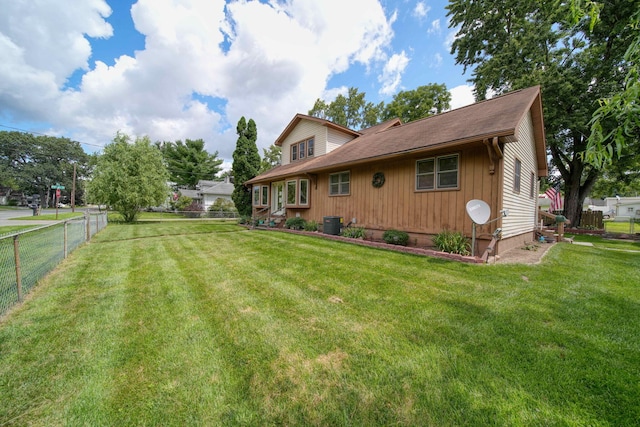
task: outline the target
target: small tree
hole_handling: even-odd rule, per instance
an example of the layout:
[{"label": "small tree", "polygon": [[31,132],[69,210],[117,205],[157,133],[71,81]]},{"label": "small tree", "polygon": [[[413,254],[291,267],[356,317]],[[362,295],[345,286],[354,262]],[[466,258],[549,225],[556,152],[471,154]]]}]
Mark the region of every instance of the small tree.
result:
[{"label": "small tree", "polygon": [[105,146],[103,154],[98,157],[92,179],[87,183],[87,192],[91,202],[108,205],[121,214],[125,222],[134,222],[141,208],[160,205],[165,201],[169,191],[167,184],[168,174],[159,149],[152,145],[148,137],[138,138],[134,143],[130,143],[130,137],[125,134],[118,132],[112,143]]},{"label": "small tree", "polygon": [[251,191],[243,184],[257,175],[260,168],[261,161],[256,144],[257,136],[257,130],[255,122],[250,118],[247,124],[245,117],[241,117],[237,125],[237,130],[238,138],[235,150],[233,154],[233,163],[232,168],[234,179],[234,190],[232,194],[232,199],[240,215],[245,216],[250,216],[252,209]]}]

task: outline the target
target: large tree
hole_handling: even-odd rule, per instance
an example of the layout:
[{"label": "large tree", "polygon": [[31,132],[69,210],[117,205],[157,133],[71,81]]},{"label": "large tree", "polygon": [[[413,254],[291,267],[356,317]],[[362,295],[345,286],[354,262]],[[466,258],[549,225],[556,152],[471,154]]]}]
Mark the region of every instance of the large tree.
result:
[{"label": "large tree", "polygon": [[176,183],[180,187],[194,189],[197,183],[201,180],[213,180],[215,176],[221,169],[222,159],[218,159],[218,152],[211,154],[205,150],[205,143],[202,139],[194,140],[186,139],[184,143],[180,140],[173,142],[159,142],[155,144],[160,148],[167,165],[171,181]]},{"label": "large tree", "polygon": [[449,6],[450,26],[459,28],[452,49],[458,63],[472,69],[472,77],[477,99],[483,99],[490,93],[498,94],[538,84],[542,87],[547,143],[552,163],[564,181],[565,201],[565,215],[574,223],[579,223],[584,199],[588,195],[600,173],[599,169],[585,161],[584,156],[590,132],[590,120],[598,105],[598,101],[620,91],[624,82],[624,53],[634,37],[628,26],[629,19],[640,6],[639,0],[616,0],[605,3],[600,11],[600,24],[591,27],[590,17],[586,16],[573,26],[572,11],[564,2],[525,2],[518,0],[491,0],[480,2],[469,0],[451,0]]},{"label": "large tree", "polygon": [[268,149],[263,149],[263,155],[260,167],[259,174],[263,173],[281,164],[281,147],[271,144]]},{"label": "large tree", "polygon": [[[27,194],[38,194],[46,205],[53,202],[53,198],[48,197],[52,194],[51,186],[55,184],[62,184],[65,188],[62,192],[65,196],[71,193],[73,186],[73,175],[74,163],[76,167],[76,178],[81,181],[86,175],[89,156],[84,152],[79,143],[66,138],[40,135],[36,136],[32,134],[13,131],[9,132],[1,131],[0,136],[0,184]],[[82,187],[77,185],[77,192],[81,193]]]},{"label": "large tree", "polygon": [[387,120],[395,118],[399,118],[405,123],[443,112],[450,108],[451,95],[444,84],[427,84],[412,90],[401,91],[394,95],[392,101],[385,105],[382,116],[382,120]]},{"label": "large tree", "polygon": [[[599,108],[595,111],[591,123],[591,130],[585,155],[585,159],[596,166],[611,164],[614,158],[621,158],[624,150],[639,153],[640,133],[640,9],[638,9],[631,18],[628,27],[635,34],[635,38],[625,51],[624,62],[626,73],[623,90],[607,98],[601,99]],[[595,2],[590,2],[593,9],[599,10],[600,4]],[[577,4],[580,0],[574,0]]]},{"label": "large tree", "polygon": [[332,101],[328,103],[321,99],[317,99],[313,107],[308,113],[309,115],[328,120],[354,130],[370,127],[378,123],[385,103],[374,104],[366,101],[364,92],[359,92],[357,88],[352,87],[348,89],[346,96],[340,94]]},{"label": "large tree", "polygon": [[233,153],[233,161],[232,168],[234,180],[234,190],[232,194],[232,199],[240,215],[245,216],[251,216],[252,210],[251,189],[245,187],[244,183],[257,175],[260,168],[260,158],[256,144],[257,136],[257,128],[253,118],[248,121],[242,116],[237,125],[237,133],[238,137],[235,149]]},{"label": "large tree", "polygon": [[138,138],[132,143],[130,137],[122,133],[118,133],[112,143],[105,146],[103,154],[98,157],[92,178],[87,185],[88,198],[95,203],[108,205],[121,214],[125,222],[134,222],[142,208],[161,205],[166,199],[169,193],[167,182],[169,176],[163,161],[162,155],[159,149],[151,143],[148,137]]}]

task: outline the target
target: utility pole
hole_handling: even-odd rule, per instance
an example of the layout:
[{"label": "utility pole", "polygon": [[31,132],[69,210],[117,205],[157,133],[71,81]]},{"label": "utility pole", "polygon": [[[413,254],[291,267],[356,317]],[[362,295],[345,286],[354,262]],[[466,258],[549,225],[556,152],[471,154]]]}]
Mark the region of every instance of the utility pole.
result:
[{"label": "utility pole", "polygon": [[76,164],[74,161],[73,168],[73,178],[72,185],[71,202],[72,212],[75,212],[75,200],[76,180]]}]

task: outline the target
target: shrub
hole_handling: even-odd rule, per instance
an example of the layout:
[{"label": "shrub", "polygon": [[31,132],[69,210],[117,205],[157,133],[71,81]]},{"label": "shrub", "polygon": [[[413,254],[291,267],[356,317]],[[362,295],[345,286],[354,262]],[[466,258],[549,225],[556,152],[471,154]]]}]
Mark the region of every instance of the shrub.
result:
[{"label": "shrub", "polygon": [[209,207],[208,212],[208,217],[217,218],[228,218],[237,216],[237,210],[233,202],[229,200],[222,198],[217,198],[213,204]]},{"label": "shrub", "polygon": [[177,200],[173,201],[170,203],[172,208],[178,211],[182,211],[187,210],[188,207],[193,203],[193,199],[190,197],[182,195],[180,195]]},{"label": "shrub", "polygon": [[304,225],[304,230],[307,231],[318,231],[318,223],[314,220],[313,220],[306,222]]},{"label": "shrub", "polygon": [[346,227],[342,230],[341,235],[344,237],[353,238],[357,239],[358,238],[364,239],[366,236],[366,232],[364,227]]},{"label": "shrub", "polygon": [[188,218],[200,218],[203,211],[203,206],[198,203],[194,201],[192,201],[189,205],[184,208],[183,207],[184,216]]},{"label": "shrub", "polygon": [[386,243],[391,244],[405,246],[408,244],[409,239],[409,235],[405,232],[391,229],[393,230],[388,230],[383,233],[383,239]]},{"label": "shrub", "polygon": [[304,229],[306,222],[303,218],[299,217],[291,217],[293,218],[288,218],[285,223],[285,228],[291,229],[294,230],[300,230]]},{"label": "shrub", "polygon": [[468,238],[461,232],[455,232],[448,230],[444,230],[436,235],[433,239],[434,244],[438,250],[445,252],[463,255],[470,255],[470,244]]}]

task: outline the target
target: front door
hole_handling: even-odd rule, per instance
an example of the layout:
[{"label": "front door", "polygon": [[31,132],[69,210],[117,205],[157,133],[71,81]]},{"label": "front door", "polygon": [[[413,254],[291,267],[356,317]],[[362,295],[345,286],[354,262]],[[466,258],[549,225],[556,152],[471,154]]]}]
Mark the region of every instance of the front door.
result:
[{"label": "front door", "polygon": [[277,182],[272,184],[272,203],[271,208],[273,213],[281,214],[284,207],[284,182]]}]

